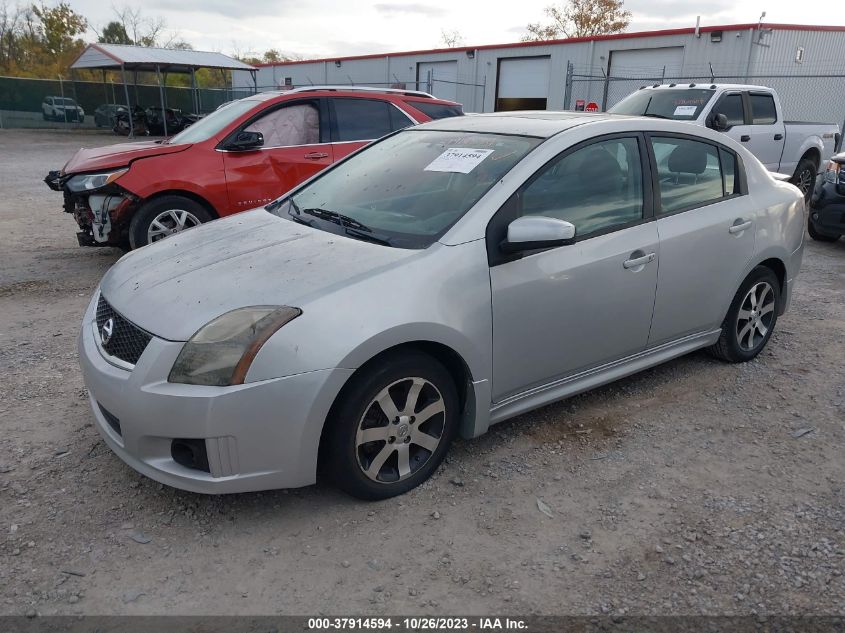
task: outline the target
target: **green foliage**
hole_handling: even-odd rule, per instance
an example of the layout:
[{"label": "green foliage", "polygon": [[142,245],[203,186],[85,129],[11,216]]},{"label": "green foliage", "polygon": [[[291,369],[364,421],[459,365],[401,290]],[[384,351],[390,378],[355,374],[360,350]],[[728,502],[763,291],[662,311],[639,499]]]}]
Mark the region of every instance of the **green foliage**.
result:
[{"label": "green foliage", "polygon": [[98,42],[110,44],[120,44],[129,45],[133,44],[126,31],[124,26],[120,22],[112,21],[107,24],[102,30],[98,38]]}]

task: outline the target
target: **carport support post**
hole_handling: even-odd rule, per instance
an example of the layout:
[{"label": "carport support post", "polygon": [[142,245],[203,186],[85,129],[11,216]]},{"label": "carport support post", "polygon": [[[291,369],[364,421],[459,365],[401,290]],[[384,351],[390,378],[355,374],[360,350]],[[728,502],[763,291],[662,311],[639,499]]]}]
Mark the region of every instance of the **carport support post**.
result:
[{"label": "carport support post", "polygon": [[159,85],[160,97],[162,112],[162,119],[163,123],[164,135],[166,137],[168,136],[167,131],[167,126],[165,106],[164,91],[161,78],[160,67],[156,64],[156,73]]},{"label": "carport support post", "polygon": [[198,96],[195,78],[195,69],[191,67],[190,71],[192,94],[192,105],[194,113],[198,113]]},{"label": "carport support post", "polygon": [[129,119],[129,131],[128,138],[134,138],[134,128],[132,110],[129,94],[126,76],[125,66],[121,64],[121,70],[127,106],[127,110]]}]

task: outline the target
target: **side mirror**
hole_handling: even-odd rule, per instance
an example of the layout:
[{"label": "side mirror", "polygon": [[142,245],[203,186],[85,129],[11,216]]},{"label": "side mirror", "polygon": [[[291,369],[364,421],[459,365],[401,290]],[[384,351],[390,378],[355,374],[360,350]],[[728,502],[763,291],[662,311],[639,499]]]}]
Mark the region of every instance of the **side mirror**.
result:
[{"label": "side mirror", "polygon": [[232,151],[246,151],[258,149],[264,145],[264,138],[262,133],[258,132],[241,131],[236,135],[234,139],[225,145],[225,149]]},{"label": "side mirror", "polygon": [[569,222],[553,218],[541,216],[525,216],[513,220],[508,226],[506,239],[501,243],[500,248],[503,252],[510,253],[554,247],[570,244],[574,242],[576,231],[575,226]]},{"label": "side mirror", "polygon": [[723,132],[729,130],[728,120],[726,115],[722,113],[718,113],[713,116],[712,121],[712,125],[713,129]]}]

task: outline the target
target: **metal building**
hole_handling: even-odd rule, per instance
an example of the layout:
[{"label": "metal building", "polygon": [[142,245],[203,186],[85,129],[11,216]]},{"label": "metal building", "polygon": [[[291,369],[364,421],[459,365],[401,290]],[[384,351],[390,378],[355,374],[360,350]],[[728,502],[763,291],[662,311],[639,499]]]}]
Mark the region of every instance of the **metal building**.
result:
[{"label": "metal building", "polygon": [[[825,120],[843,124],[845,114],[845,27],[758,23],[688,28],[547,41],[439,49],[260,65],[256,80],[259,91],[311,85],[361,85],[423,89],[440,97],[461,102],[468,113],[515,109],[570,109],[593,102],[604,110],[643,84],[687,81],[764,84],[778,90],[788,118]],[[253,77],[247,73],[235,73],[235,87],[253,88]]]}]

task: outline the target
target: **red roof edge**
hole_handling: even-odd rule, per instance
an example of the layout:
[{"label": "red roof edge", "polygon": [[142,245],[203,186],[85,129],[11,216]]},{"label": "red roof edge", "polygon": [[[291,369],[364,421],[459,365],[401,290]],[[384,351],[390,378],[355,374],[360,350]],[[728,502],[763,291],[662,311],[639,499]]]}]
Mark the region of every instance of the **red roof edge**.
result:
[{"label": "red roof edge", "polygon": [[[361,60],[388,57],[396,57],[425,54],[451,53],[493,49],[498,48],[516,48],[596,41],[632,39],[641,37],[658,36],[686,35],[695,33],[695,27],[685,27],[672,29],[644,31],[574,38],[567,38],[548,40],[447,48],[428,49],[387,53],[334,57],[280,62],[256,63],[255,67],[266,67],[328,62]],[[748,23],[747,24],[717,25],[700,27],[699,32],[706,33],[716,31],[737,31],[760,28],[788,31],[792,30],[845,32],[845,26],[805,25],[798,24]]]}]

